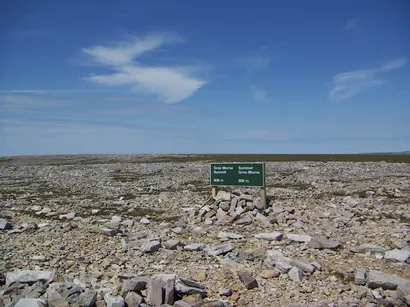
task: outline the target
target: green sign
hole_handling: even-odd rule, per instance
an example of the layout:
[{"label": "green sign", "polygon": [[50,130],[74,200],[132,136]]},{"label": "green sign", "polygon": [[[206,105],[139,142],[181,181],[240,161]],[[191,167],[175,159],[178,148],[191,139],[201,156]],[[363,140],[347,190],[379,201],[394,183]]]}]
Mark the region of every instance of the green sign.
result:
[{"label": "green sign", "polygon": [[264,163],[211,163],[211,186],[234,186],[257,187],[265,187],[265,167]]}]

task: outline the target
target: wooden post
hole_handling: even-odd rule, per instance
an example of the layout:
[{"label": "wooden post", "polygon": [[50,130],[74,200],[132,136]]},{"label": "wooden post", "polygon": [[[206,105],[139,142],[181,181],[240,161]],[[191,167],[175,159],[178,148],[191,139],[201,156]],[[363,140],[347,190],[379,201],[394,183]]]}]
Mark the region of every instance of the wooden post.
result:
[{"label": "wooden post", "polygon": [[261,200],[265,210],[267,207],[266,191],[266,187],[265,186],[261,188]]},{"label": "wooden post", "polygon": [[216,187],[212,187],[212,198],[215,199],[218,192],[218,188]]}]

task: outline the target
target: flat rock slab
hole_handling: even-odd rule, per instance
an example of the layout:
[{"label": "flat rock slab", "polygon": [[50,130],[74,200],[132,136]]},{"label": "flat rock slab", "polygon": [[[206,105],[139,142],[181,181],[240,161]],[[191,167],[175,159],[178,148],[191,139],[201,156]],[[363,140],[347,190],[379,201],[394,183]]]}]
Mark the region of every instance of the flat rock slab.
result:
[{"label": "flat rock slab", "polygon": [[16,307],[42,307],[46,306],[44,302],[40,299],[36,298],[22,298],[13,306]]},{"label": "flat rock slab", "polygon": [[297,259],[292,259],[290,262],[290,264],[296,267],[304,272],[312,273],[315,271],[315,267],[307,262],[303,260]]},{"label": "flat rock slab", "polygon": [[34,283],[38,281],[46,281],[52,278],[52,277],[54,273],[51,271],[46,271],[26,270],[20,270],[18,271],[10,272],[6,274],[6,285],[10,285],[17,282],[20,283]]},{"label": "flat rock slab", "polygon": [[255,235],[254,237],[260,239],[270,241],[280,241],[282,239],[283,235],[282,233],[278,232],[274,232],[272,233],[260,233]]},{"label": "flat rock slab", "polygon": [[215,198],[216,201],[230,201],[231,199],[231,194],[228,192],[227,192],[220,190],[217,194]]},{"label": "flat rock slab", "polygon": [[410,257],[410,251],[406,250],[405,250],[393,249],[395,250],[387,251],[385,254],[384,258],[387,260],[395,261],[400,262],[406,262]]},{"label": "flat rock slab", "polygon": [[217,237],[217,238],[222,239],[240,239],[245,238],[245,236],[240,234],[224,232],[219,232],[218,236]]},{"label": "flat rock slab", "polygon": [[210,255],[215,256],[222,255],[227,253],[233,250],[234,248],[232,244],[222,244],[224,245],[214,246],[209,246],[206,250]]},{"label": "flat rock slab", "polygon": [[149,305],[155,306],[159,306],[162,304],[168,304],[172,305],[174,302],[174,296],[176,276],[175,274],[160,274],[152,276],[151,281],[148,287],[147,296],[146,300]]},{"label": "flat rock slab", "polygon": [[309,247],[317,249],[338,249],[342,247],[342,244],[336,241],[330,240],[325,237],[321,236],[316,236],[312,237],[309,243]]},{"label": "flat rock slab", "polygon": [[312,237],[310,235],[296,234],[287,234],[286,237],[291,241],[307,243],[309,243]]},{"label": "flat rock slab", "polygon": [[389,274],[379,271],[371,270],[368,275],[368,277],[367,286],[372,289],[381,288],[385,290],[396,290],[398,286],[399,287],[404,288],[410,288],[410,281],[409,279],[405,279],[395,275]]},{"label": "flat rock slab", "polygon": [[147,253],[151,253],[159,250],[161,247],[162,246],[160,242],[158,241],[147,241],[149,242],[145,242],[140,248],[140,250]]},{"label": "flat rock slab", "polygon": [[375,253],[385,253],[386,251],[387,250],[383,247],[377,245],[371,244],[362,244],[362,245],[352,248],[351,251],[357,253],[368,253],[366,252]]},{"label": "flat rock slab", "polygon": [[173,239],[171,239],[166,241],[162,244],[164,248],[172,250],[178,249],[176,248],[181,245],[181,242],[179,240]]},{"label": "flat rock slab", "polygon": [[204,249],[205,245],[206,244],[200,243],[191,243],[193,244],[189,244],[185,246],[184,245],[184,250],[187,251],[200,251]]}]

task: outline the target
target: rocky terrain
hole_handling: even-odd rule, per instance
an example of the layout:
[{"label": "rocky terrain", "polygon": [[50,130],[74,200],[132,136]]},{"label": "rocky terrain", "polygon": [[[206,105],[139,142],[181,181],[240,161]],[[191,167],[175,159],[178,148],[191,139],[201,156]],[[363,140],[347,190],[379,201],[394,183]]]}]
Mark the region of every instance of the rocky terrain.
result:
[{"label": "rocky terrain", "polygon": [[410,299],[410,164],[378,162],[266,162],[268,206],[261,204],[258,189],[232,187],[219,191],[216,199],[212,199],[209,183],[209,161],[147,156],[78,156],[18,157],[0,160],[0,306],[247,306],[409,306]]}]

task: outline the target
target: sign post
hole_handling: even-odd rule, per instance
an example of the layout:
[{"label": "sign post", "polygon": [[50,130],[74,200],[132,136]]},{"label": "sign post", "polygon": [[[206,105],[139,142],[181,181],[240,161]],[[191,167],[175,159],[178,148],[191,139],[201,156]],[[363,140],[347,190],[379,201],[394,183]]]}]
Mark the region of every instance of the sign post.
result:
[{"label": "sign post", "polygon": [[254,187],[261,187],[261,200],[266,208],[266,198],[265,175],[265,164],[257,162],[251,163],[243,163],[237,162],[235,163],[211,163],[211,174],[210,178],[212,190],[212,197],[215,198],[217,193],[217,188],[223,186],[231,186]]}]

